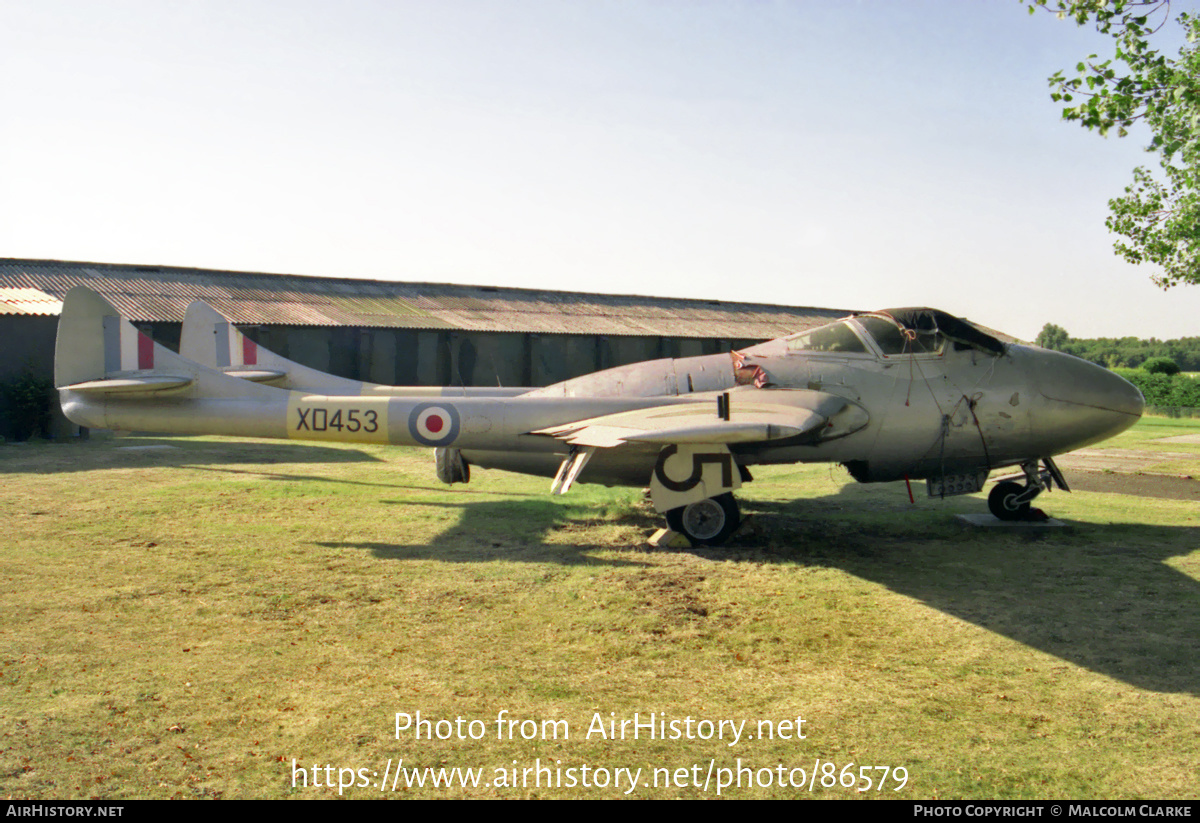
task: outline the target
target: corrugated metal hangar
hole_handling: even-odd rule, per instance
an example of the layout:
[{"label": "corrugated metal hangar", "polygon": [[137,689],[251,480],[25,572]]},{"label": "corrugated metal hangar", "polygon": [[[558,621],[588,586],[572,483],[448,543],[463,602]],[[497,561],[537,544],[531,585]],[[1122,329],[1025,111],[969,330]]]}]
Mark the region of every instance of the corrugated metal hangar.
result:
[{"label": "corrugated metal hangar", "polygon": [[604,368],[651,359],[715,353],[796,332],[848,314],[848,310],[777,306],[765,304],[592,294],[498,287],[399,282],[180,268],[0,258],[0,383],[27,368],[46,378],[52,377],[54,340],[61,298],[75,285],[85,285],[102,295],[153,339],[177,351],[182,319],[190,301],[202,299],[227,316],[259,344],[306,365],[352,379],[393,385],[540,386]]}]

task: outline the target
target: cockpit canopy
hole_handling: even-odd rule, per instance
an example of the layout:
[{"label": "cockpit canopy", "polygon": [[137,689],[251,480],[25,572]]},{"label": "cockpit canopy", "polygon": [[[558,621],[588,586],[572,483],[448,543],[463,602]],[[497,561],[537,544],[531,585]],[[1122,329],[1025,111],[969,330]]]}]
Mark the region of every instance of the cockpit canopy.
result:
[{"label": "cockpit canopy", "polygon": [[970,322],[938,310],[926,308],[903,308],[857,315],[783,339],[788,351],[797,351],[854,354],[873,354],[864,340],[869,339],[885,357],[909,354],[937,355],[951,342],[957,349],[972,348],[994,355],[1003,354],[1005,343]]},{"label": "cockpit canopy", "polygon": [[938,332],[961,347],[972,348],[999,356],[1005,352],[1005,343],[995,336],[969,321],[936,309],[926,308],[902,308],[882,311],[877,313],[891,318],[904,328],[914,330],[919,333]]}]

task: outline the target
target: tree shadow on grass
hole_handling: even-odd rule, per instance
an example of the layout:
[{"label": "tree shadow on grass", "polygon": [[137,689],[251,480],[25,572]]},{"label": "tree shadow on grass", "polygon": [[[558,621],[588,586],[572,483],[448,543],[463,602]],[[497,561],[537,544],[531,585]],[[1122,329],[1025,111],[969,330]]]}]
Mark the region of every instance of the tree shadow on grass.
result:
[{"label": "tree shadow on grass", "polygon": [[[908,505],[907,495],[893,493],[880,498],[872,491],[851,487],[837,495],[790,502],[750,502],[743,505],[759,526],[726,548],[649,549],[642,543],[625,547],[653,553],[685,551],[716,561],[833,567],[922,602],[935,609],[1097,673],[1149,691],[1200,694],[1200,582],[1168,565],[1168,560],[1200,549],[1200,527],[1068,521],[1068,529],[1018,530],[970,528],[954,518],[954,513],[979,511],[982,500],[957,500],[933,510]],[[426,542],[399,540],[319,544],[327,548],[364,548],[381,560],[429,559],[457,563],[498,561],[608,566],[651,566],[657,563],[594,557],[595,543],[574,544],[560,537],[597,528],[595,507],[529,496],[521,500],[389,501],[408,506],[458,507],[463,514],[456,524]],[[625,525],[647,534],[658,525],[658,517],[644,507],[602,516],[604,525]]]},{"label": "tree shadow on grass", "polygon": [[[618,567],[653,565],[645,562],[600,558],[593,555],[601,547],[591,543],[576,544],[554,537],[595,529],[595,507],[565,503],[557,500],[520,495],[520,500],[492,500],[466,499],[461,502],[431,501],[384,501],[408,507],[427,506],[437,509],[457,508],[462,512],[458,522],[427,542],[393,542],[373,541],[317,543],[322,547],[341,549],[367,549],[380,560],[437,560],[454,563],[519,562]],[[649,518],[637,512],[626,512],[615,518],[604,517],[605,525],[642,527]],[[397,520],[395,530],[403,537],[404,523]],[[454,487],[452,494],[472,494],[469,490]],[[494,492],[479,492],[491,496]]]},{"label": "tree shadow on grass", "polygon": [[954,513],[977,511],[982,501],[969,499],[936,511],[909,508],[908,501],[877,503],[865,513],[859,490],[851,489],[827,498],[786,503],[757,503],[750,507],[760,522],[759,534],[751,540],[766,561],[833,567],[920,601],[940,611],[1101,674],[1150,691],[1200,694],[1200,582],[1167,563],[1200,549],[1200,527],[1122,523],[1102,524],[1068,521],[1065,529],[1019,530],[968,527],[953,517]]},{"label": "tree shadow on grass", "polygon": [[[929,506],[910,506],[902,484],[896,489],[844,486],[838,494],[787,502],[748,501],[742,507],[758,521],[758,530],[735,537],[732,547],[684,550],[714,560],[834,567],[922,602],[938,610],[1067,661],[1146,690],[1200,694],[1200,583],[1167,563],[1200,549],[1200,526],[1160,526],[1141,523],[1070,523],[1070,528],[1032,531],[970,528],[953,519],[956,512],[982,510],[979,499],[955,499],[930,510]],[[462,513],[456,524],[427,541],[405,540],[403,521],[395,521],[395,539],[321,544],[326,547],[366,549],[381,560],[431,559],[459,563],[499,561],[607,566],[650,566],[653,562],[595,557],[598,546],[586,536],[597,527],[623,527],[646,536],[661,522],[647,507],[627,507],[598,515],[594,506],[516,492],[370,481],[228,467],[230,463],[379,463],[379,459],[354,449],[253,441],[239,443],[133,438],[104,442],[104,448],[31,445],[0,461],[0,472],[66,472],[110,467],[184,467],[284,481],[320,481],[437,493],[439,499],[384,501],[407,506],[458,507]],[[38,449],[65,451],[48,459]],[[163,446],[178,448],[128,449],[124,446]],[[624,547],[648,550],[639,540]]]}]

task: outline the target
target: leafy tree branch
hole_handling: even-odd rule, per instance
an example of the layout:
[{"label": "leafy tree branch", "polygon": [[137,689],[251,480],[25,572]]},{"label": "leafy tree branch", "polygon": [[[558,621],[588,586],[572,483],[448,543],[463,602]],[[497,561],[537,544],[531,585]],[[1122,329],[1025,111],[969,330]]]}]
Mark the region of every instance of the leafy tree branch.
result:
[{"label": "leafy tree branch", "polygon": [[1106,137],[1113,129],[1123,138],[1134,123],[1144,123],[1152,137],[1146,151],[1158,157],[1158,170],[1138,167],[1124,194],[1109,201],[1108,229],[1119,237],[1113,247],[1118,255],[1135,264],[1150,263],[1162,269],[1152,280],[1164,288],[1184,283],[1200,284],[1200,17],[1182,12],[1176,16],[1171,31],[1182,31],[1184,43],[1177,56],[1169,56],[1151,39],[1171,21],[1171,0],[1028,0],[1030,14],[1042,8],[1082,25],[1093,23],[1098,31],[1114,38],[1115,56],[1101,62],[1094,54],[1079,62],[1070,78],[1062,70],[1049,77],[1052,100],[1066,104],[1062,116]]}]

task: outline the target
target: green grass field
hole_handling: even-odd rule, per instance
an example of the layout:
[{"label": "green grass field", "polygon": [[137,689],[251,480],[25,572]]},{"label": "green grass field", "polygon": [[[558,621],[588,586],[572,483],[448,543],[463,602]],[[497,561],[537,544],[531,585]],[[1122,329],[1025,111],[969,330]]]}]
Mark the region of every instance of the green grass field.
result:
[{"label": "green grass field", "polygon": [[[1045,496],[1037,504],[1069,523],[1067,530],[969,529],[952,515],[986,510],[980,496],[910,503],[903,485],[855,486],[838,466],[762,469],[740,495],[755,528],[725,550],[654,549],[646,541],[660,521],[636,490],[584,487],[551,498],[546,480],[480,471],[468,487],[438,484],[429,451],[206,439],[125,439],[0,447],[0,497],[6,533],[0,558],[0,794],[13,798],[614,797],[773,797],[946,798],[1197,798],[1200,737],[1200,514],[1192,502],[1078,492]],[[1155,449],[1154,437],[1200,431],[1200,421],[1148,419],[1107,447]],[[667,735],[632,737],[634,713]],[[397,730],[397,716],[419,714],[426,724]],[[456,785],[430,786],[441,768]]]}]

